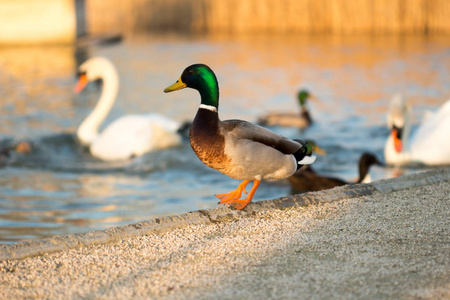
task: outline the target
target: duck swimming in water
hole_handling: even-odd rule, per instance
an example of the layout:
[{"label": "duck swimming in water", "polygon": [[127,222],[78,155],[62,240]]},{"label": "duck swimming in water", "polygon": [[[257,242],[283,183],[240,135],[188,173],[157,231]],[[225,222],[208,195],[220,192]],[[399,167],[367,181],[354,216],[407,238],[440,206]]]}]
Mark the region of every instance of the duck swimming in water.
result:
[{"label": "duck swimming in water", "polygon": [[[318,191],[333,188],[351,183],[338,178],[332,177],[321,176],[316,173],[311,166],[305,166],[288,179],[291,185],[292,194],[310,191]],[[359,178],[353,183],[367,183],[371,182],[369,171],[372,165],[383,165],[373,154],[367,153],[363,153],[360,158],[359,163]]]},{"label": "duck swimming in water", "polygon": [[[236,190],[230,192],[216,195],[220,200],[219,204],[230,204],[237,209],[242,209],[250,203],[262,179],[284,179],[295,173],[297,169],[304,165],[313,163],[316,157],[312,155],[312,148],[303,141],[289,139],[257,125],[241,120],[231,120],[221,121],[218,116],[219,96],[219,88],[217,79],[214,73],[206,64],[195,64],[186,68],[179,79],[163,91],[167,93],[188,87],[196,90],[200,93],[201,103],[190,129],[190,144],[198,158],[209,167],[219,171],[227,176],[243,181]],[[240,199],[242,192],[246,193],[245,188],[251,180],[253,185],[246,198]]]},{"label": "duck swimming in water", "polygon": [[308,109],[306,103],[308,99],[312,98],[312,96],[307,90],[303,89],[298,92],[297,98],[301,109],[300,113],[271,113],[261,117],[258,120],[258,124],[265,126],[277,126],[292,127],[296,127],[300,129],[304,129],[310,126],[313,122]]}]

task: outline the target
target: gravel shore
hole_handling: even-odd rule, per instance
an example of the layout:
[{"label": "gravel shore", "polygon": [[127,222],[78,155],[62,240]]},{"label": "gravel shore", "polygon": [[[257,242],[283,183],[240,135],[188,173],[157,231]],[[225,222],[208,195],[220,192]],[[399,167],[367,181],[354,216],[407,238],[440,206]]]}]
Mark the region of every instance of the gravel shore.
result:
[{"label": "gravel shore", "polygon": [[[226,207],[191,214],[192,220],[184,223],[176,218],[166,218],[112,231],[101,231],[88,235],[56,239],[0,247],[0,299],[30,298],[61,299],[74,298],[105,299],[309,299],[450,299],[450,168],[368,184],[343,187],[327,191],[255,203],[240,213]],[[138,234],[130,231],[156,224],[167,226],[165,230],[152,229]],[[118,232],[121,238],[104,238]],[[59,244],[48,252],[49,244]],[[101,242],[95,242],[93,236],[102,238]],[[27,253],[20,256],[10,259],[18,253]],[[61,246],[65,241],[73,241]]]}]

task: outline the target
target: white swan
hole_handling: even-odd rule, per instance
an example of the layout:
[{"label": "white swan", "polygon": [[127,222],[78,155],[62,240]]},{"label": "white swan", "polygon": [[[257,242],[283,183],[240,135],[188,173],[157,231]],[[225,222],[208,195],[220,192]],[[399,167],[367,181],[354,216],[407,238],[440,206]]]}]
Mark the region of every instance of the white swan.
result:
[{"label": "white swan", "polygon": [[412,163],[419,163],[427,165],[443,165],[450,164],[450,100],[443,104],[438,111],[427,117],[411,137],[409,141],[411,109],[400,94],[394,96],[391,102],[388,117],[388,125],[391,130],[391,133],[387,140],[385,147],[385,159],[387,164],[402,165]]},{"label": "white swan", "polygon": [[105,58],[99,57],[95,57],[86,61],[79,67],[80,75],[79,80],[75,88],[75,92],[81,92],[88,82],[99,79],[103,80],[103,88],[101,96],[94,109],[82,123],[77,130],[77,137],[81,144],[89,147],[91,154],[100,159],[108,161],[115,160],[125,160],[134,156],[138,156],[151,151],[171,147],[181,143],[181,137],[177,132],[180,124],[163,116],[155,114],[137,115],[130,115],[124,116],[116,120],[99,134],[99,127],[108,114],[114,103],[118,91],[119,81],[116,69],[110,61]]}]

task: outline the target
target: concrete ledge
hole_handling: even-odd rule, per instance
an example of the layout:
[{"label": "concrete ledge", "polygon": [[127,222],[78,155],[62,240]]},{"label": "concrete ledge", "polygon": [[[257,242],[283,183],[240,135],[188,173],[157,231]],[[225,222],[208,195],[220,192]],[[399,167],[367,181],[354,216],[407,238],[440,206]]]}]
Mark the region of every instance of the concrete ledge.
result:
[{"label": "concrete ledge", "polygon": [[370,184],[380,193],[385,194],[395,191],[407,189],[413,187],[426,186],[424,185],[434,184],[445,181],[445,182],[449,182],[450,178],[450,168],[443,169],[439,169],[427,172],[421,172],[405,176],[395,178],[380,180]]},{"label": "concrete ledge", "polygon": [[278,209],[285,209],[298,206],[304,206],[312,204],[328,203],[344,199],[348,199],[380,193],[387,194],[396,191],[405,190],[409,188],[450,181],[450,168],[446,168],[390,179],[377,181],[370,184],[354,184],[323,191],[300,194],[252,203],[243,210],[239,211],[232,209],[227,206],[222,206],[212,209],[195,211],[173,216],[163,217],[124,226],[100,230],[91,231],[87,233],[54,237],[36,241],[22,242],[16,244],[0,246],[0,261],[7,260],[22,259],[28,257],[93,245],[104,244],[110,244],[134,237],[158,233],[165,231],[190,225],[206,224],[236,220],[256,213]]}]

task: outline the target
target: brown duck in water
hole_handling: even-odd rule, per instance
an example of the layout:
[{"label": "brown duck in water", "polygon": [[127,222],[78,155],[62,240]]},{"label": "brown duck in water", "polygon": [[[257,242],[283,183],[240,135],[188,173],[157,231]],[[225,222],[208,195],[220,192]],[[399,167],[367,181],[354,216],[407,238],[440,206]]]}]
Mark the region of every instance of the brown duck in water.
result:
[{"label": "brown duck in water", "polygon": [[[298,193],[310,191],[316,191],[333,188],[337,186],[345,185],[351,183],[338,178],[322,176],[318,175],[310,166],[306,166],[298,171],[292,176],[288,178],[291,185],[291,193]],[[370,167],[375,164],[380,166],[383,165],[375,156],[369,153],[363,153],[359,161],[359,176],[358,180],[353,183],[366,183],[371,182],[369,171]]]},{"label": "brown duck in water", "polygon": [[[284,179],[295,173],[297,169],[303,165],[313,163],[316,157],[312,155],[312,147],[301,140],[291,140],[259,126],[242,120],[231,120],[221,121],[218,116],[219,94],[219,88],[216,76],[210,68],[203,64],[194,64],[185,69],[178,81],[166,88],[163,92],[170,92],[189,87],[199,91],[201,98],[201,103],[190,129],[190,143],[194,151],[201,161],[209,167],[215,169],[228,176],[236,179],[243,180],[236,190],[227,193],[216,195],[220,200],[219,204],[230,204],[237,209],[242,209],[250,203],[262,179]],[[251,191],[245,199],[240,199],[242,192],[246,193],[245,188],[250,181],[254,181]]]},{"label": "brown duck in water", "polygon": [[261,117],[258,120],[258,124],[265,126],[277,126],[292,127],[296,127],[300,129],[304,129],[310,126],[312,122],[312,119],[306,105],[308,99],[312,98],[312,96],[307,90],[303,89],[304,90],[300,90],[297,96],[301,111],[300,113],[271,113]]},{"label": "brown duck in water", "polygon": [[0,167],[6,166],[7,164],[11,162],[11,154],[15,152],[17,153],[24,154],[28,154],[32,152],[32,148],[30,142],[26,141],[23,141],[16,143],[10,141],[6,141],[5,145],[0,145]]}]

